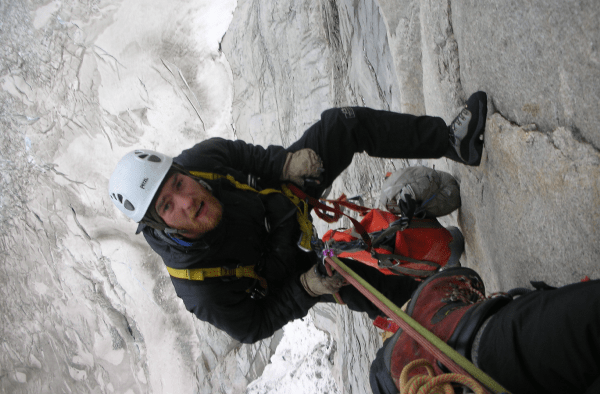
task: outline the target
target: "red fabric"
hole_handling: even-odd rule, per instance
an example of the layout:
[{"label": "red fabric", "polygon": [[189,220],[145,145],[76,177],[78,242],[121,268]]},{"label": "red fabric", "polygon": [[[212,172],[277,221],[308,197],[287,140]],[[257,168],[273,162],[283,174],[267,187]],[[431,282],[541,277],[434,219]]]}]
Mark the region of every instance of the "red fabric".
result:
[{"label": "red fabric", "polygon": [[[465,275],[453,276],[441,276],[428,283],[421,291],[417,291],[413,309],[412,317],[427,329],[446,342],[452,335],[461,319],[469,309],[477,305],[460,300],[454,301],[449,300],[450,294],[460,292],[469,293],[467,281],[473,287],[481,292],[485,292],[483,285],[479,278]],[[413,360],[424,358],[431,362],[437,375],[443,372],[435,361],[435,357],[404,332],[399,335],[392,352],[390,371],[393,380],[396,384],[403,368]],[[419,368],[410,373],[410,377],[427,372],[423,369]]]},{"label": "red fabric", "polygon": [[395,323],[395,322],[388,318],[386,318],[382,316],[378,316],[373,322],[373,325],[385,331],[392,332],[390,333],[395,333],[399,328],[398,324]]},{"label": "red fabric", "polygon": [[[434,219],[412,219],[415,225],[396,233],[395,247],[393,253],[419,260],[431,261],[444,266],[452,254],[448,244],[453,240],[451,234]],[[360,222],[364,229],[369,233],[375,232],[387,229],[390,223],[392,223],[400,218],[391,213],[373,208]],[[362,262],[378,269],[378,260],[372,257],[368,251],[357,251],[355,252],[342,252],[337,257],[350,258]],[[351,235],[352,229],[342,231],[330,230],[321,238],[325,242],[332,239],[338,242],[348,242],[358,239]],[[401,262],[402,267],[414,269],[433,271],[434,267],[424,264]],[[382,248],[374,248],[376,252],[382,254],[390,254],[391,252]],[[398,274],[386,269],[379,270],[387,275],[394,275]],[[432,228],[413,228],[425,223]]]}]

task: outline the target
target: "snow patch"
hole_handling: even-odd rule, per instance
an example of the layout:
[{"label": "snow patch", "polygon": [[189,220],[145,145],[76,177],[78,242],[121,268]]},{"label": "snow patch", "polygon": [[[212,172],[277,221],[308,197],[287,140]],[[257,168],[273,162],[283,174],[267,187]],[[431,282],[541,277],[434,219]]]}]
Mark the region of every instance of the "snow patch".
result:
[{"label": "snow patch", "polygon": [[284,335],[275,353],[271,358],[271,363],[267,365],[261,377],[249,384],[246,393],[251,394],[268,394],[283,393],[306,394],[322,393],[335,394],[340,393],[331,372],[332,365],[329,358],[333,345],[331,338],[325,333],[315,327],[312,317],[309,315],[304,318],[289,323],[283,327]]}]

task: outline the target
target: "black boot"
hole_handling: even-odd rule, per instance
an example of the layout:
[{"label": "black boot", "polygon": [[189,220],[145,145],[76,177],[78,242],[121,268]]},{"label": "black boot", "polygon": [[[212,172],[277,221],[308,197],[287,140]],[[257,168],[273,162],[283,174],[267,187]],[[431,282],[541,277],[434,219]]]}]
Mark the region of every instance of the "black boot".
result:
[{"label": "black boot", "polygon": [[473,166],[479,165],[481,160],[483,145],[483,141],[481,138],[485,130],[486,119],[487,115],[487,93],[479,91],[471,95],[466,104],[466,106],[454,120],[449,127],[450,135],[450,146],[445,155],[449,159],[465,164]]}]

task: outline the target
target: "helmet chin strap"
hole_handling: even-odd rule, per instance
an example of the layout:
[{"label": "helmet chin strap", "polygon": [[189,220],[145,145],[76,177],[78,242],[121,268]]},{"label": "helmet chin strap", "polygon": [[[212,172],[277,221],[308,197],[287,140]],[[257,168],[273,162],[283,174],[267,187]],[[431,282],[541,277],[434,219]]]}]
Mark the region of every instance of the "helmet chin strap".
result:
[{"label": "helmet chin strap", "polygon": [[175,169],[181,173],[194,179],[203,187],[206,189],[211,193],[213,192],[213,189],[207,182],[200,178],[192,174],[187,170],[181,166],[176,163],[173,163],[171,167]]},{"label": "helmet chin strap", "polygon": [[203,180],[196,177],[194,177],[198,182],[199,184],[205,188],[212,194],[213,190],[211,186]]},{"label": "helmet chin strap", "polygon": [[159,231],[161,231],[165,233],[166,234],[174,236],[180,235],[185,236],[185,234],[189,232],[188,231],[183,229],[179,229],[168,227],[164,224],[158,223],[152,221],[145,220],[143,223]]}]

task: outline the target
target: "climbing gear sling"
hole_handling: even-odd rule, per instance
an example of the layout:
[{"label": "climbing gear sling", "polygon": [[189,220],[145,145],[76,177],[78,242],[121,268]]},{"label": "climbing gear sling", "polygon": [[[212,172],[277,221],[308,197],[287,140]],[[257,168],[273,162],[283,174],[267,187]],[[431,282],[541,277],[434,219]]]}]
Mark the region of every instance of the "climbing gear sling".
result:
[{"label": "climbing gear sling", "polygon": [[254,269],[254,265],[242,266],[230,269],[223,267],[205,268],[177,269],[166,266],[170,276],[181,279],[199,281],[203,281],[210,278],[227,277],[232,277],[241,278],[243,277],[255,279],[253,285],[246,290],[252,298],[257,299],[263,298],[268,292],[267,280],[257,274]]},{"label": "climbing gear sling", "polygon": [[269,188],[261,190],[260,191],[250,185],[237,181],[232,175],[223,175],[214,173],[195,171],[190,171],[190,174],[197,177],[209,180],[215,180],[225,178],[238,189],[247,191],[251,191],[262,195],[266,195],[274,193],[280,193],[286,196],[297,208],[297,218],[302,234],[301,244],[299,246],[305,250],[311,250],[310,243],[314,233],[312,223],[309,217],[309,209],[307,201],[301,199],[290,190],[292,187],[297,190],[300,190],[291,184],[287,185],[282,184],[280,189]]},{"label": "climbing gear sling", "polygon": [[[348,207],[367,213],[371,209],[358,206],[347,202],[339,201],[331,201],[336,207],[332,208],[320,202],[319,200],[309,196],[293,184],[282,184],[280,189],[270,188],[259,190],[247,184],[237,181],[232,175],[223,175],[214,173],[195,171],[190,171],[190,175],[209,180],[214,180],[225,178],[238,189],[247,191],[251,191],[262,195],[266,195],[274,193],[280,193],[286,196],[297,208],[297,218],[302,234],[298,246],[307,252],[312,250],[311,243],[314,239],[315,234],[313,226],[309,216],[310,212],[309,205],[314,207],[314,210],[317,216],[329,223],[335,222],[343,215],[349,218],[361,235],[366,244],[370,247],[371,241],[366,232],[358,221],[340,211],[339,204]],[[329,216],[322,211],[332,212],[334,216]]]},{"label": "climbing gear sling", "polygon": [[[402,230],[401,222],[403,218],[382,210],[369,208],[353,204],[346,200],[344,195],[335,200],[324,200],[334,206],[330,207],[320,201],[309,196],[294,186],[289,184],[289,189],[297,196],[308,202],[314,209],[316,215],[329,223],[335,222],[343,215],[350,219],[354,227],[343,231],[329,230],[322,238],[321,242],[313,242],[313,248],[317,253],[325,256],[334,255],[355,260],[378,269],[386,275],[398,274],[419,277],[427,277],[446,265],[456,265],[464,248],[464,239],[457,228],[444,229],[436,219],[414,219],[410,228]],[[342,212],[340,207],[348,208],[364,216],[360,222]],[[334,216],[329,216],[326,212],[332,212]]]}]

